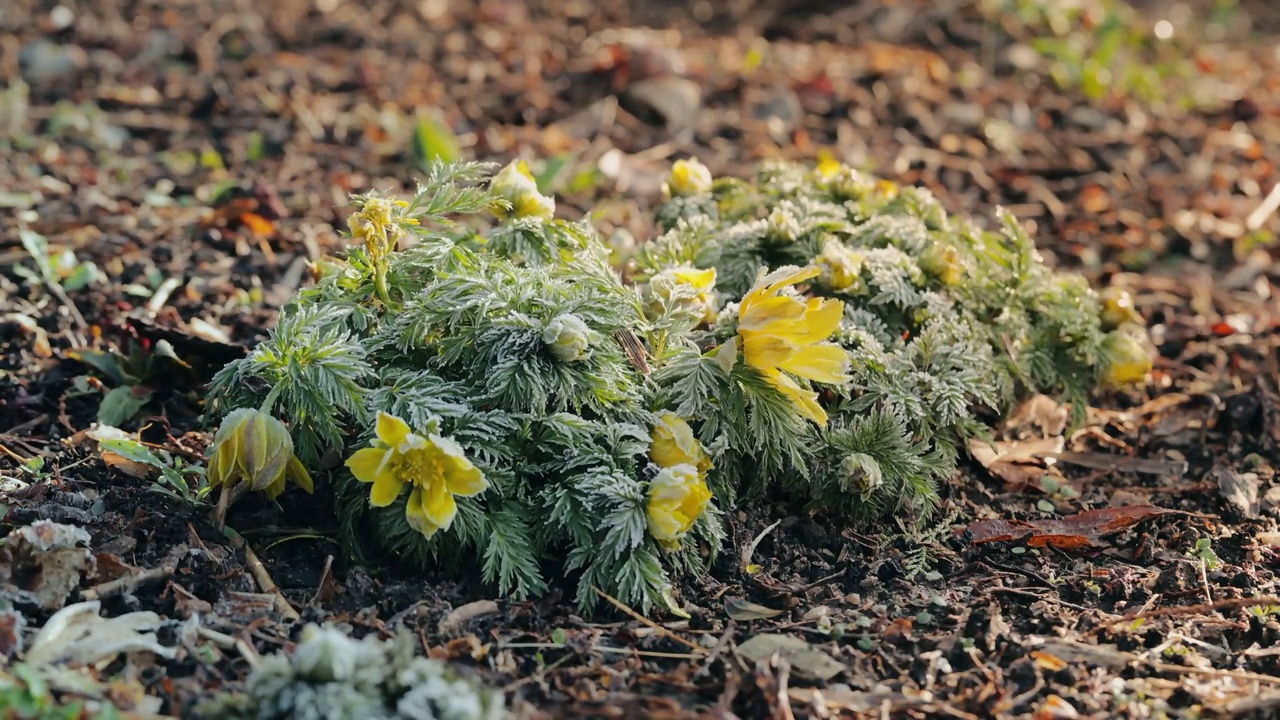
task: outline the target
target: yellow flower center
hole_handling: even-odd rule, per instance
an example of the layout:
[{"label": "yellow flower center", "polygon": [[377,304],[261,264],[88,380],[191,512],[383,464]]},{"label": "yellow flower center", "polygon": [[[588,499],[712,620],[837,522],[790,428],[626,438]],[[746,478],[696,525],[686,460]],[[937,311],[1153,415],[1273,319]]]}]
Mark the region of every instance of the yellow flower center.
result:
[{"label": "yellow flower center", "polygon": [[397,477],[416,486],[425,488],[443,479],[446,471],[444,453],[432,444],[422,448],[415,448],[401,454],[396,455],[392,461],[392,468]]}]

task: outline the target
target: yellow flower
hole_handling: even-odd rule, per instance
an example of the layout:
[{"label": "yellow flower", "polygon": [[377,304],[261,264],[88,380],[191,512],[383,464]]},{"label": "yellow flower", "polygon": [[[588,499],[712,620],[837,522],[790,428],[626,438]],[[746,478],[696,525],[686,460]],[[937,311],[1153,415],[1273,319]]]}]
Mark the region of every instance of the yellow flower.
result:
[{"label": "yellow flower", "polygon": [[533,217],[550,220],[555,214],[555,199],[544,195],[538,190],[536,181],[524,160],[518,160],[510,163],[494,176],[491,181],[491,190],[499,197],[509,202],[511,206],[510,211],[503,208],[496,209],[494,214],[503,219],[512,216],[519,218]]},{"label": "yellow flower", "polygon": [[897,184],[892,181],[886,180],[878,180],[875,186],[877,191],[878,191],[888,199],[894,199],[899,193],[899,188]]},{"label": "yellow flower", "polygon": [[307,470],[293,452],[293,442],[287,428],[277,419],[256,409],[239,409],[227,415],[216,432],[208,465],[208,478],[211,486],[247,482],[252,490],[264,492],[269,498],[275,498],[283,492],[287,480],[292,480],[309,494],[313,491],[313,482]]},{"label": "yellow flower", "polygon": [[1108,334],[1103,340],[1101,349],[1102,363],[1100,379],[1104,385],[1114,387],[1142,382],[1153,367],[1152,360],[1144,346],[1136,339],[1123,331],[1115,331]]},{"label": "yellow flower", "polygon": [[825,243],[822,253],[815,260],[821,271],[821,278],[826,287],[836,292],[860,290],[862,286],[861,273],[864,256],[851,250],[837,240],[831,239]]},{"label": "yellow flower", "polygon": [[353,236],[362,241],[372,257],[377,258],[395,249],[403,232],[401,222],[416,223],[416,220],[401,217],[400,210],[409,204],[405,202],[373,196],[364,199],[360,209],[353,213],[348,220],[348,225]]},{"label": "yellow flower", "polygon": [[405,420],[379,411],[373,447],[358,450],[347,460],[346,466],[359,481],[372,484],[371,504],[376,507],[384,507],[394,503],[407,484],[411,489],[406,512],[408,523],[425,537],[431,537],[435,532],[449,528],[457,512],[455,497],[475,496],[487,489],[488,483],[481,472],[465,455],[463,448],[451,439],[440,436],[431,427],[425,437],[412,432]]},{"label": "yellow flower", "polygon": [[674,549],[680,540],[691,528],[704,511],[712,495],[705,481],[693,465],[678,465],[674,467],[663,468],[650,483],[648,495],[647,514],[649,533],[667,549]]},{"label": "yellow flower", "polygon": [[708,168],[695,158],[685,160],[678,160],[673,163],[668,181],[664,185],[664,190],[668,197],[701,195],[710,192],[713,181],[712,176]]},{"label": "yellow flower", "polygon": [[1101,318],[1106,329],[1114,329],[1130,323],[1142,325],[1143,319],[1136,309],[1133,299],[1129,292],[1120,287],[1109,287],[1100,292],[1100,298],[1102,305]]},{"label": "yellow flower", "polygon": [[836,300],[813,298],[806,301],[783,291],[789,287],[819,275],[819,268],[812,266],[806,268],[786,267],[761,277],[739,306],[739,335],[744,361],[764,375],[777,389],[790,398],[798,413],[823,426],[828,417],[817,401],[817,393],[799,385],[790,375],[818,382],[836,384],[847,381],[848,354],[839,346],[826,340],[839,328],[843,312],[843,303]]},{"label": "yellow flower", "polygon": [[825,181],[830,180],[836,176],[843,168],[843,164],[839,161],[828,150],[823,150],[819,155],[819,160],[815,168],[819,179]]},{"label": "yellow flower", "polygon": [[666,411],[659,414],[657,424],[652,428],[650,454],[651,460],[660,467],[669,468],[681,465],[692,465],[703,475],[713,467],[709,456],[694,435],[692,429],[686,421],[673,412]]},{"label": "yellow flower", "polygon": [[715,268],[701,269],[689,267],[668,268],[656,275],[649,282],[649,289],[655,299],[647,306],[652,317],[660,316],[663,311],[663,305],[671,303],[678,286],[684,286],[695,291],[692,298],[681,298],[680,307],[692,313],[705,323],[713,322],[716,315],[714,292],[716,273]]}]

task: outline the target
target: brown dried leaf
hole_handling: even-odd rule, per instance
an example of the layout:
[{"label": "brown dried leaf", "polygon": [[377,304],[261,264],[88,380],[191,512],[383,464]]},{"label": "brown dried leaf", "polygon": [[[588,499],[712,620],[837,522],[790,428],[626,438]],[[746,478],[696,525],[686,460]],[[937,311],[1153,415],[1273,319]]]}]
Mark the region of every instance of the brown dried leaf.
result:
[{"label": "brown dried leaf", "polygon": [[776,654],[789,660],[793,669],[798,675],[819,680],[829,680],[846,669],[845,665],[839,662],[823,651],[811,646],[803,640],[792,636],[776,634],[763,634],[754,636],[737,647],[738,655],[756,663],[768,660]]},{"label": "brown dried leaf", "polygon": [[962,531],[972,544],[1002,541],[1026,540],[1027,544],[1034,547],[1052,546],[1061,549],[1082,549],[1099,545],[1102,538],[1147,519],[1176,512],[1150,505],[1131,505],[1090,510],[1060,519],[1029,521],[998,519],[975,522]]},{"label": "brown dried leaf", "polygon": [[724,606],[726,614],[732,619],[738,621],[748,621],[772,618],[780,615],[783,611],[770,608],[742,599],[730,597],[725,599]]},{"label": "brown dried leaf", "polygon": [[970,455],[993,475],[1002,479],[1010,489],[1021,488],[1031,484],[1044,474],[1046,467],[1044,456],[1060,453],[1064,446],[1064,437],[1060,436],[1011,442],[1007,441],[988,442],[976,439],[969,441]]}]

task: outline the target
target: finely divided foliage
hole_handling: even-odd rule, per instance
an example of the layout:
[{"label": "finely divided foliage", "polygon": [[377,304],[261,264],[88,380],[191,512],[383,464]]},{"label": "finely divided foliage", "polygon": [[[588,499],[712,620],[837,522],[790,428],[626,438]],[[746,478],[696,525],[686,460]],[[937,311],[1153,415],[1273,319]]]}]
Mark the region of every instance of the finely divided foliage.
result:
[{"label": "finely divided foliage", "polygon": [[[460,574],[474,570],[506,596],[535,597],[559,576],[571,578],[584,611],[598,603],[596,588],[647,611],[656,605],[677,609],[671,576],[705,571],[722,542],[721,508],[743,495],[767,492],[809,505],[839,522],[926,518],[936,499],[938,482],[954,472],[965,440],[984,433],[975,411],[1003,412],[1026,391],[1057,392],[1078,403],[1099,378],[1140,376],[1147,365],[1133,351],[1140,329],[1106,327],[1099,299],[1081,279],[1047,271],[1021,228],[1006,216],[1001,233],[983,233],[946,214],[927,192],[882,183],[827,160],[814,171],[780,164],[763,167],[755,182],[715,180],[694,160],[675,166],[656,216],[665,232],[627,261],[641,284],[626,285],[590,225],[553,219],[554,201],[539,194],[523,166],[509,166],[486,186],[487,165],[438,166],[410,202],[359,195],[348,256],[317,263],[317,283],[285,309],[271,339],[218,374],[209,408],[212,420],[240,407],[256,407],[287,422],[299,457],[323,480],[335,452],[348,464],[328,472],[347,546],[367,561],[395,557]],[[682,431],[683,451],[659,450],[658,425]],[[461,219],[488,209],[499,221],[487,231]]]}]

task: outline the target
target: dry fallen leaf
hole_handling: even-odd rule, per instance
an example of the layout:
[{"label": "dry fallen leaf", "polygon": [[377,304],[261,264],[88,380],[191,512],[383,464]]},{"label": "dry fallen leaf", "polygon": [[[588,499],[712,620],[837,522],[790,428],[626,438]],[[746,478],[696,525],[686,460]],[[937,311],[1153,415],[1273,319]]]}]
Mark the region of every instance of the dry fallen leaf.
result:
[{"label": "dry fallen leaf", "polygon": [[149,611],[133,612],[109,619],[98,616],[100,604],[97,600],[68,606],[53,615],[35,637],[25,657],[26,661],[33,664],[68,664],[78,666],[93,665],[105,660],[109,661],[121,653],[147,651],[166,658],[173,658],[177,650],[159,644],[153,631],[164,623],[158,614]]},{"label": "dry fallen leaf", "polygon": [[1236,472],[1222,464],[1211,470],[1210,478],[1215,479],[1224,500],[1230,505],[1236,508],[1245,518],[1256,518],[1259,514],[1260,507],[1259,498],[1259,489],[1261,480],[1258,474],[1253,472]]},{"label": "dry fallen leaf", "polygon": [[82,575],[93,571],[93,558],[86,546],[90,543],[90,534],[81,528],[42,520],[14,530],[0,543],[0,598],[27,604],[34,604],[47,611],[56,610],[62,607],[70,593],[79,586]]},{"label": "dry fallen leaf", "polygon": [[725,598],[724,606],[726,613],[731,619],[738,621],[747,621],[772,618],[780,615],[783,611],[770,608],[738,598]]},{"label": "dry fallen leaf", "polygon": [[755,636],[738,646],[737,651],[739,655],[753,662],[759,662],[767,660],[775,654],[787,658],[796,674],[819,680],[829,680],[845,670],[845,666],[823,651],[811,646],[803,640],[788,635],[770,634],[762,634]]},{"label": "dry fallen leaf", "polygon": [[962,530],[962,535],[974,544],[1001,541],[1025,540],[1028,545],[1035,547],[1051,546],[1061,549],[1081,549],[1099,546],[1101,538],[1147,519],[1177,512],[1150,505],[1136,505],[1090,510],[1064,518],[1029,521],[998,519],[975,522]]},{"label": "dry fallen leaf", "polygon": [[995,476],[1004,480],[1011,489],[1025,487],[1041,477],[1045,472],[1047,464],[1044,458],[1062,452],[1065,440],[1062,436],[1020,441],[1001,441],[991,442],[978,439],[970,440],[968,449],[972,457]]},{"label": "dry fallen leaf", "polygon": [[1034,720],[1069,720],[1080,717],[1079,712],[1068,702],[1059,696],[1055,695],[1048,695],[1041,706],[1036,710],[1033,716]]},{"label": "dry fallen leaf", "polygon": [[1070,407],[1059,403],[1053,398],[1043,394],[1037,394],[1028,399],[1011,414],[1005,424],[1005,428],[1016,436],[1026,437],[1032,429],[1044,437],[1061,436],[1065,431],[1070,418]]}]

